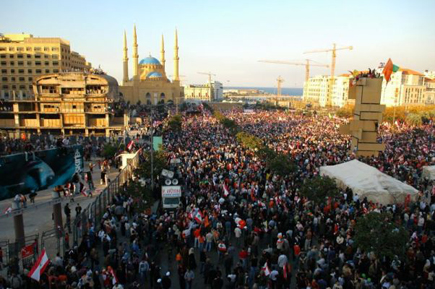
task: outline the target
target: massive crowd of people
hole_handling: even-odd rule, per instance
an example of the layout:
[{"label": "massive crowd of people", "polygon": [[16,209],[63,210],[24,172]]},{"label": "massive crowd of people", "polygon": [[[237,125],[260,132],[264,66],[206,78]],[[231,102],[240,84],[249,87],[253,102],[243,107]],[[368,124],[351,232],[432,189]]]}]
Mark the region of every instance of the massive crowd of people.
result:
[{"label": "massive crowd of people", "polygon": [[[418,202],[404,206],[400,204],[384,206],[360,199],[348,190],[342,191],[338,201],[323,205],[313,205],[300,195],[299,188],[304,180],[319,174],[319,166],[336,164],[357,158],[350,150],[350,138],[339,134],[338,127],[347,120],[325,116],[306,116],[276,111],[257,111],[253,114],[245,114],[241,111],[227,111],[226,116],[235,120],[241,129],[257,136],[271,149],[290,155],[299,168],[298,173],[283,177],[274,174],[254,151],[242,146],[232,134],[206,109],[197,115],[184,115],[181,131],[164,133],[164,144],[168,159],[180,159],[181,163],[176,169],[181,176],[183,187],[183,197],[179,208],[172,212],[161,211],[157,214],[148,215],[135,210],[134,201],[125,188],[116,195],[107,209],[100,224],[93,224],[81,243],[72,246],[63,257],[57,256],[41,280],[42,288],[56,286],[60,288],[272,288],[390,288],[435,288],[435,199],[432,194],[434,183],[421,178],[421,167],[435,164],[435,129],[432,123],[418,128],[399,123],[395,127],[385,124],[380,127],[381,138],[386,144],[386,149],[380,156],[359,159],[415,187],[421,192]],[[405,258],[380,258],[354,246],[354,226],[359,217],[372,211],[391,213],[410,233]],[[35,287],[35,281],[19,280]],[[17,277],[12,269],[11,282]]]}]

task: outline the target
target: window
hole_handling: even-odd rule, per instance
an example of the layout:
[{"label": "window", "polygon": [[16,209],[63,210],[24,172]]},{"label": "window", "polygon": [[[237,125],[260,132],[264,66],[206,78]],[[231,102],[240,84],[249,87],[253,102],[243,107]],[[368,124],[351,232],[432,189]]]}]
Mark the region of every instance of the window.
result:
[{"label": "window", "polygon": [[20,74],[24,74],[24,69],[19,69],[18,72]]},{"label": "window", "polygon": [[44,47],[44,51],[49,51],[49,47]]},{"label": "window", "polygon": [[31,74],[32,73],[32,69],[28,69],[28,73]]},{"label": "window", "polygon": [[53,66],[58,66],[59,64],[59,62],[58,61],[54,61],[53,64]]},{"label": "window", "polygon": [[3,74],[7,74],[7,70],[6,69],[2,69],[1,71]]},{"label": "window", "polygon": [[38,74],[42,73],[42,70],[41,69],[37,69],[35,70],[36,74]]},{"label": "window", "polygon": [[28,59],[32,57],[31,54],[27,54],[27,57]]},{"label": "window", "polygon": [[15,77],[11,77],[11,81],[14,82],[16,80]]},{"label": "window", "polygon": [[47,61],[45,61],[44,64],[45,66],[49,66],[51,64]]},{"label": "window", "polygon": [[1,54],[0,57],[1,58],[3,59],[7,57],[6,56],[5,54]]},{"label": "window", "polygon": [[41,64],[41,62],[39,61],[35,61],[35,65],[38,66],[42,65]]},{"label": "window", "polygon": [[57,47],[52,47],[52,51],[59,51],[59,48]]},{"label": "window", "polygon": [[19,47],[18,46],[17,51],[24,51],[24,47]]},{"label": "window", "polygon": [[15,69],[11,69],[11,73],[15,73]]},{"label": "window", "polygon": [[15,65],[15,62],[14,61],[10,61],[10,65],[13,66]]},{"label": "window", "polygon": [[24,64],[24,62],[22,61],[18,61],[18,66],[23,66]]},{"label": "window", "polygon": [[19,77],[19,81],[24,82],[25,80],[25,78],[23,77]]},{"label": "window", "polygon": [[28,86],[30,90],[32,89],[32,85],[30,85]]},{"label": "window", "polygon": [[40,59],[41,57],[41,55],[40,54],[36,54],[35,57],[36,59]]},{"label": "window", "polygon": [[1,61],[1,65],[6,65],[6,61]]},{"label": "window", "polygon": [[0,47],[0,51],[6,51],[6,48],[4,47]]},{"label": "window", "polygon": [[34,51],[41,51],[41,47],[36,47],[35,46]]},{"label": "window", "polygon": [[8,78],[6,77],[2,77],[2,81],[8,81]]},{"label": "window", "polygon": [[27,61],[27,65],[30,66],[32,65],[32,62],[31,61]]},{"label": "window", "polygon": [[22,59],[23,58],[23,54],[19,54],[18,53],[17,58]]},{"label": "window", "polygon": [[33,81],[33,77],[28,77],[28,81]]},{"label": "window", "polygon": [[44,58],[47,59],[49,58],[49,55],[44,55]]},{"label": "window", "polygon": [[60,71],[58,69],[54,69],[53,72],[54,73],[58,73]]},{"label": "window", "polygon": [[32,47],[26,47],[26,51],[32,51]]},{"label": "window", "polygon": [[58,59],[59,58],[58,54],[53,54],[52,57],[52,59]]},{"label": "window", "polygon": [[9,56],[10,59],[13,59],[14,57],[13,53],[12,55],[11,53]]},{"label": "window", "polygon": [[25,89],[25,86],[24,85],[20,85],[19,88],[21,89]]},{"label": "window", "polygon": [[3,85],[3,89],[8,89],[9,88],[8,85]]},{"label": "window", "polygon": [[45,73],[50,73],[50,71],[51,70],[47,69],[46,68]]},{"label": "window", "polygon": [[9,51],[15,51],[15,48],[13,47],[9,47]]}]

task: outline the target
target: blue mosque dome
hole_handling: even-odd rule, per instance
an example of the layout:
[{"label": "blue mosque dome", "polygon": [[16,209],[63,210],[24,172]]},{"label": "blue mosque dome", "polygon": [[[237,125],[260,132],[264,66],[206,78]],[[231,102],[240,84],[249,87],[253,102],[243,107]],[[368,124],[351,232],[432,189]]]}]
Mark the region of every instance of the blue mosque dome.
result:
[{"label": "blue mosque dome", "polygon": [[141,65],[147,64],[156,65],[161,65],[158,59],[155,58],[151,56],[150,56],[148,57],[147,57],[143,59],[138,63]]},{"label": "blue mosque dome", "polygon": [[156,78],[163,77],[161,73],[157,72],[152,72],[148,74],[147,77],[148,78]]}]

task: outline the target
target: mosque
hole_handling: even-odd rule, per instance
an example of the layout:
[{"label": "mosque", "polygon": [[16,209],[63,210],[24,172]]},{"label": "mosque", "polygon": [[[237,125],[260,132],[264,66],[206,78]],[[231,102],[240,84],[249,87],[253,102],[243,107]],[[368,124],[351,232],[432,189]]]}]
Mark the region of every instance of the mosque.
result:
[{"label": "mosque", "polygon": [[174,60],[174,73],[172,81],[167,78],[165,67],[166,59],[165,61],[164,39],[162,34],[161,42],[160,61],[150,55],[139,61],[136,27],[134,25],[133,38],[133,76],[129,79],[128,62],[127,35],[124,31],[123,79],[122,84],[119,88],[120,93],[126,101],[130,101],[130,103],[135,104],[139,101],[143,104],[154,104],[171,103],[178,104],[183,101],[183,88],[180,84],[179,73],[178,38],[177,31],[175,31]]}]

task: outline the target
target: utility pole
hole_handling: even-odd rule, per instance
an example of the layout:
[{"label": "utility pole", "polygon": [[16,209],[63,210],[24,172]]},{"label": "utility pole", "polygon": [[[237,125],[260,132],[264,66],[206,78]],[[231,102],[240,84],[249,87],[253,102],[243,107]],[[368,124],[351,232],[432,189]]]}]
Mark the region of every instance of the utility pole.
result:
[{"label": "utility pole", "polygon": [[151,163],[151,188],[153,195],[154,193],[154,158],[153,153],[154,155],[153,142],[154,129],[153,126],[153,106],[152,104],[150,110],[151,134],[151,138],[150,142],[151,148],[150,147]]}]

